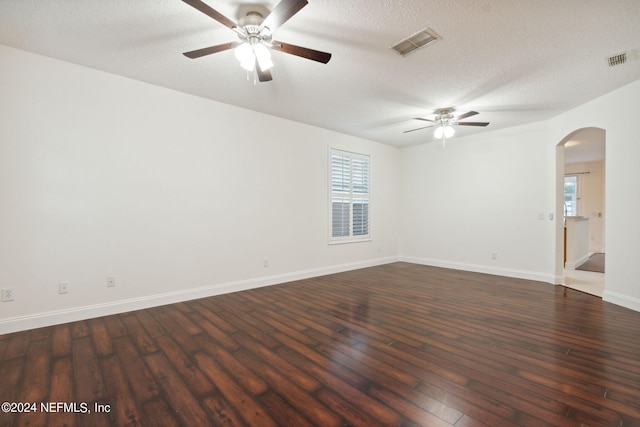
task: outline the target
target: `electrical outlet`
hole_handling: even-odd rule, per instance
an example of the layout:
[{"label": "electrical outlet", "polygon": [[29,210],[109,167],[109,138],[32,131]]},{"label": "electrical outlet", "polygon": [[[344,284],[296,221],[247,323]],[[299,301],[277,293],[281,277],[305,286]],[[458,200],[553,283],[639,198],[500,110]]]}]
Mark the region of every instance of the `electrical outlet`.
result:
[{"label": "electrical outlet", "polygon": [[67,282],[59,282],[59,294],[65,294],[69,292],[69,283]]},{"label": "electrical outlet", "polygon": [[14,301],[15,299],[14,288],[3,288],[2,291],[2,301],[5,302]]},{"label": "electrical outlet", "polygon": [[263,262],[263,266],[265,267],[269,267],[269,260],[268,258],[264,258]]},{"label": "electrical outlet", "polygon": [[108,277],[107,278],[107,287],[115,287],[116,285],[116,279],[114,276],[110,276]]},{"label": "electrical outlet", "polygon": [[498,258],[498,253],[496,252],[492,252],[491,257],[491,259],[495,259],[494,260]]}]

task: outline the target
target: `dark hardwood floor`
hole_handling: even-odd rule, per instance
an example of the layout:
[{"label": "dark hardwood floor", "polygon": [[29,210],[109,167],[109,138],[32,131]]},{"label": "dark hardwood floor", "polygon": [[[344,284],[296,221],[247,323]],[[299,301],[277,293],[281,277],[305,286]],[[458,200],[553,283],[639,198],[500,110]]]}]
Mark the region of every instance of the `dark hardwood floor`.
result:
[{"label": "dark hardwood floor", "polygon": [[408,426],[640,426],[640,313],[609,304],[596,297],[543,283],[401,263],[388,265],[18,333],[0,335],[0,402],[16,402],[12,409],[23,409],[18,404],[36,402],[35,411],[0,413],[0,426],[128,426]]}]

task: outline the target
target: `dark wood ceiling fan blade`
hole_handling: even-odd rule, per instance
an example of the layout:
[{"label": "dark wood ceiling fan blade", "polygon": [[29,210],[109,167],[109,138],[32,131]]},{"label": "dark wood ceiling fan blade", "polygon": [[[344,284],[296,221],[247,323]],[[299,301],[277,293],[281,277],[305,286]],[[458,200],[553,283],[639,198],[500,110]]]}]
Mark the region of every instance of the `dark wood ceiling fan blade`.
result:
[{"label": "dark wood ceiling fan blade", "polygon": [[414,129],[405,131],[402,133],[408,133],[413,132],[415,131],[424,129],[433,127],[435,125],[429,125],[431,126],[427,126]]},{"label": "dark wood ceiling fan blade", "polygon": [[453,124],[457,125],[466,126],[486,126],[490,123],[488,122],[456,122]]},{"label": "dark wood ceiling fan blade", "polygon": [[229,42],[223,44],[217,45],[195,50],[194,51],[184,52],[183,55],[193,59],[219,52],[231,49],[235,47],[241,43],[235,42]]},{"label": "dark wood ceiling fan blade", "polygon": [[268,27],[273,34],[282,24],[288,20],[309,3],[307,0],[283,0],[275,6],[275,7],[265,19],[262,24],[263,27]]},{"label": "dark wood ceiling fan blade", "polygon": [[479,114],[478,112],[474,111],[470,111],[468,112],[456,117],[455,118],[456,121],[465,119],[466,118]]},{"label": "dark wood ceiling fan blade", "polygon": [[274,49],[290,54],[312,60],[326,64],[331,58],[332,54],[298,46],[277,41],[273,41]]},{"label": "dark wood ceiling fan blade", "polygon": [[191,6],[205,14],[215,20],[231,29],[237,28],[237,24],[226,17],[200,0],[181,0],[185,3]]},{"label": "dark wood ceiling fan blade", "polygon": [[270,70],[262,70],[257,60],[256,59],[255,67],[259,82],[265,82],[270,81],[272,80],[272,76]]},{"label": "dark wood ceiling fan blade", "polygon": [[435,123],[435,121],[430,119],[422,118],[414,118],[415,120],[419,120],[424,121],[431,122]]}]

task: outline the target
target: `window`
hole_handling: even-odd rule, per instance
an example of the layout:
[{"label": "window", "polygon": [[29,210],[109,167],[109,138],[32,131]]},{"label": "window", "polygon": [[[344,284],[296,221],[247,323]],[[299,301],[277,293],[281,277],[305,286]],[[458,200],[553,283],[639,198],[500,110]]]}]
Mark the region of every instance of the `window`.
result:
[{"label": "window", "polygon": [[370,157],[365,155],[336,150],[330,150],[330,191],[331,197],[330,210],[331,234],[330,243],[348,242],[368,239],[370,235]]},{"label": "window", "polygon": [[575,175],[569,175],[564,177],[564,216],[578,216],[578,177]]}]

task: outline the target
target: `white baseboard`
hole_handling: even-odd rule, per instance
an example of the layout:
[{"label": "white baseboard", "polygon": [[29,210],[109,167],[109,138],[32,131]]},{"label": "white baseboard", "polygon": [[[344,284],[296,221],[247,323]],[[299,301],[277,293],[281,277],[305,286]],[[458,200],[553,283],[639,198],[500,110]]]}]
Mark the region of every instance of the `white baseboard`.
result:
[{"label": "white baseboard", "polygon": [[586,254],[586,255],[574,262],[568,260],[565,264],[565,269],[574,270],[581,265],[589,260],[591,253]]},{"label": "white baseboard", "polygon": [[628,308],[635,311],[640,311],[640,299],[632,297],[611,291],[605,289],[603,293],[603,301],[609,302],[618,305]]},{"label": "white baseboard", "polygon": [[0,319],[0,334],[4,334],[94,318],[196,299],[267,286],[347,271],[391,263],[399,261],[398,257],[389,257],[360,262],[356,262],[263,277],[259,278],[212,285],[124,300],[39,313],[5,319]]},{"label": "white baseboard", "polygon": [[401,256],[400,261],[424,265],[474,272],[495,275],[543,282],[553,284],[557,283],[557,277],[554,275],[549,275],[537,272],[491,267],[484,265],[479,265],[462,263],[433,259],[421,258],[415,257]]}]

